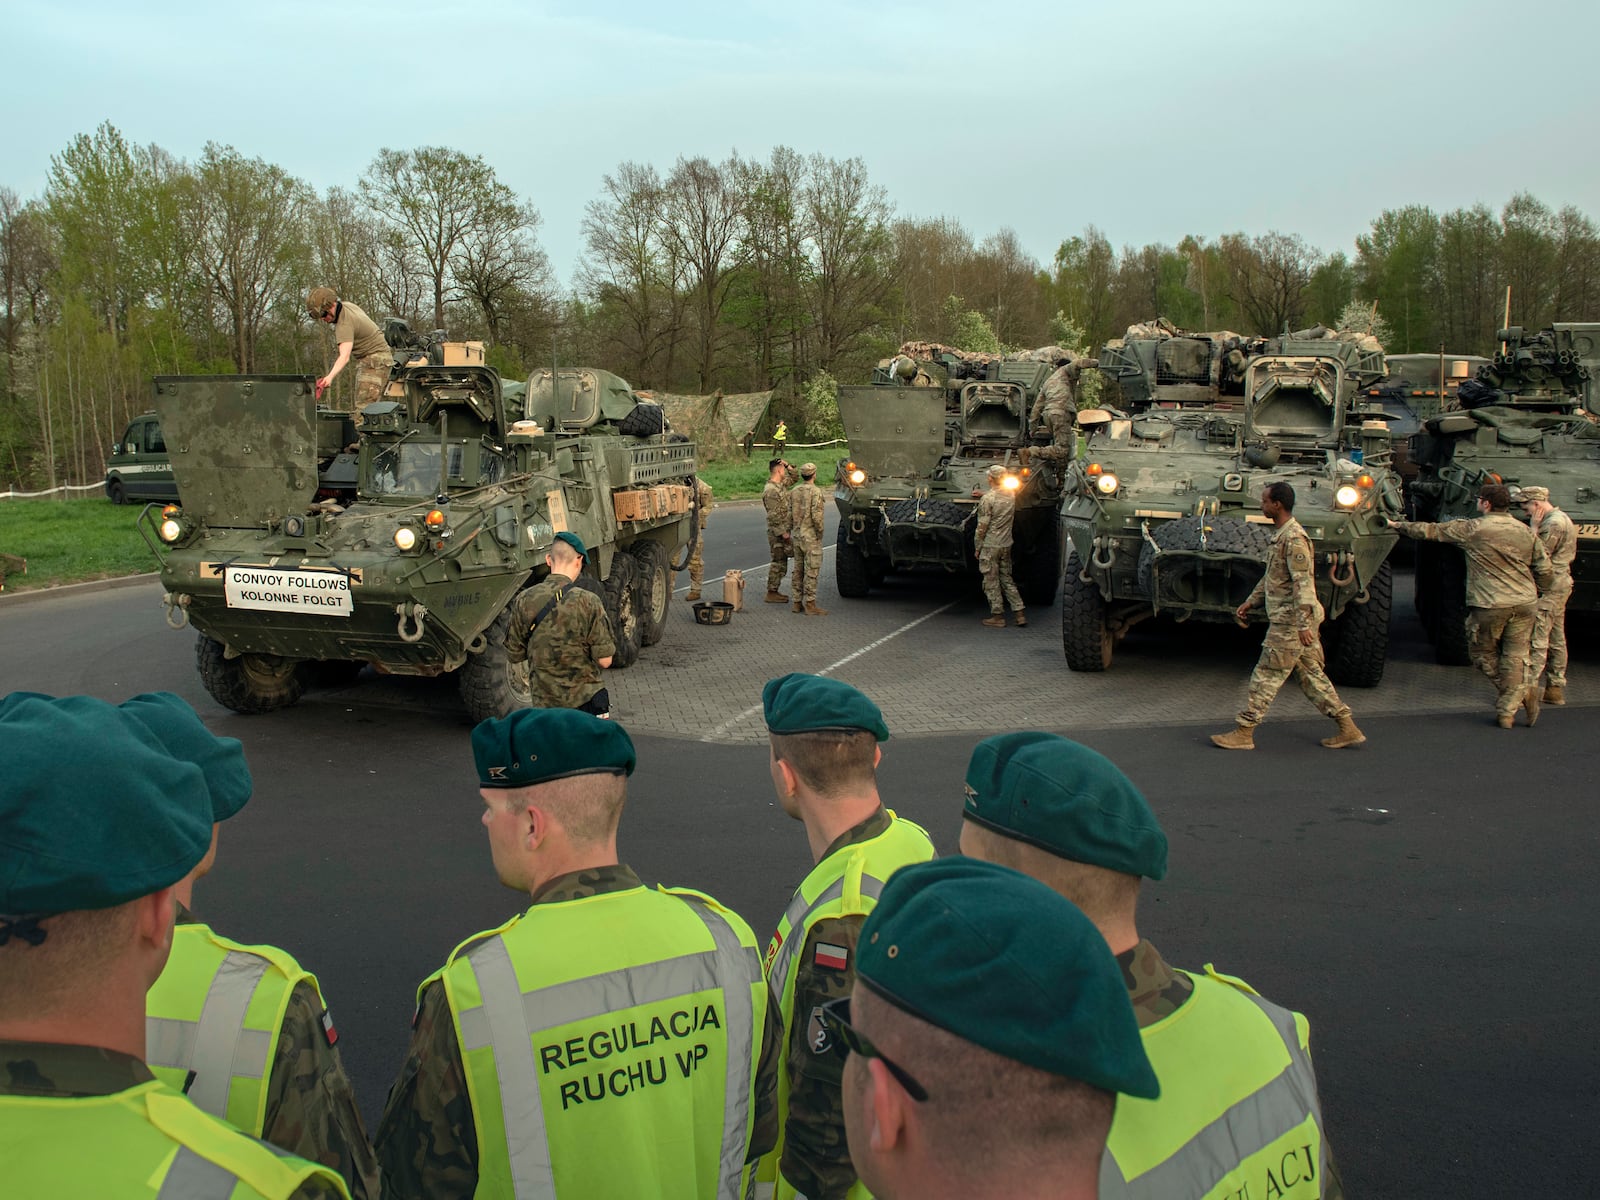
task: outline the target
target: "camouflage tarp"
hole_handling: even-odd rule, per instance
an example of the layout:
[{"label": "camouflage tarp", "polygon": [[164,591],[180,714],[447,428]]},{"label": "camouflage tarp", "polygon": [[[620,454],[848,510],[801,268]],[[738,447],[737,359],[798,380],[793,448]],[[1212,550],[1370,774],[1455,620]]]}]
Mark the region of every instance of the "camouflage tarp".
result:
[{"label": "camouflage tarp", "polygon": [[742,441],[748,431],[755,431],[758,438],[763,436],[761,430],[773,394],[770,390],[756,393],[697,395],[639,392],[640,397],[652,398],[663,406],[674,430],[685,434],[697,443],[699,457],[703,460],[732,457],[736,451],[742,451]]}]

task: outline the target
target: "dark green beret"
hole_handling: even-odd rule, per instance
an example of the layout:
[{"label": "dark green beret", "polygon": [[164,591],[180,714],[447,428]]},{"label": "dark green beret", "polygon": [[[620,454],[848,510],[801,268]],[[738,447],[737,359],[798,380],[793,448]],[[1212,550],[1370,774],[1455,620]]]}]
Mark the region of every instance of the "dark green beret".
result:
[{"label": "dark green beret", "polygon": [[763,706],[766,725],[771,733],[784,734],[826,731],[847,731],[862,730],[872,733],[878,742],[888,741],[890,734],[879,707],[859,690],[843,682],[818,675],[792,673],[768,681],[763,690]]},{"label": "dark green beret", "polygon": [[213,822],[221,823],[236,814],[252,797],[253,783],[240,740],[213,735],[186,701],[169,692],[140,694],[122,703],[120,708],[140,721],[174,757],[200,767],[205,776],[211,799]]},{"label": "dark green beret", "polygon": [[564,542],[581,557],[586,557],[586,548],[581,538],[575,533],[568,531],[563,531],[555,534],[555,540]]},{"label": "dark green beret", "polygon": [[1072,861],[1158,880],[1167,872],[1168,841],[1142,794],[1118,767],[1095,751],[1057,735],[1039,732],[1021,732],[991,737],[979,743],[972,756],[966,778],[965,819]]},{"label": "dark green beret", "polygon": [[1078,908],[1045,885],[1009,868],[956,855],[904,867],[893,873],[861,931],[855,970],[863,984],[899,1008],[1006,1058],[1110,1091],[1148,1099],[1159,1097],[1159,1085],[1146,1055],[1121,972],[1099,931]]},{"label": "dark green beret", "polygon": [[576,709],[556,708],[520,709],[503,718],[492,718],[479,723],[472,732],[472,748],[482,788],[522,788],[576,775],[599,773],[631,775],[637,762],[633,745],[625,729],[614,720],[599,718]]},{"label": "dark green beret", "polygon": [[0,914],[46,914],[113,907],[152,893],[181,880],[209,852],[213,820],[209,789],[201,768],[171,755],[136,718],[103,701],[83,696],[59,698],[17,692],[0,700],[0,867]]}]

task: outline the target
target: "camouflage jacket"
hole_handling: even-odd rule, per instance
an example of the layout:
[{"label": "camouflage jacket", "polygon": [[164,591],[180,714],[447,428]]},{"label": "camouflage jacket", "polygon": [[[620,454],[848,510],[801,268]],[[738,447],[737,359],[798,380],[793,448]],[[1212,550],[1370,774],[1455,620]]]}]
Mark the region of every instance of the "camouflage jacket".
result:
[{"label": "camouflage jacket", "polygon": [[[471,1100],[445,988],[439,979],[424,986],[415,1012],[406,1059],[390,1093],[375,1141],[387,1200],[432,1200],[439,1197],[471,1197],[477,1188],[479,1157]],[[769,1002],[756,1086],[754,1119],[747,1163],[770,1151],[777,1139],[777,1056],[782,1030],[777,1004]],[[643,886],[632,868],[619,864],[559,876],[533,895],[533,904],[554,904]],[[640,1195],[646,1194],[645,1181],[640,1181]]]},{"label": "camouflage jacket", "polygon": [[819,542],[823,536],[826,506],[823,494],[814,482],[801,482],[789,495],[792,534],[795,541],[809,543]]},{"label": "camouflage jacket", "polygon": [[1058,368],[1046,379],[1037,396],[1030,414],[1030,423],[1037,424],[1047,409],[1055,409],[1076,414],[1076,388],[1083,368],[1078,361],[1072,361]]},{"label": "camouflage jacket", "polygon": [[1275,533],[1268,550],[1265,573],[1245,602],[1251,607],[1264,603],[1269,624],[1299,631],[1318,629],[1324,614],[1316,593],[1314,573],[1314,556],[1311,541],[1298,521],[1290,517]]},{"label": "camouflage jacket", "polygon": [[1578,548],[1578,536],[1575,524],[1567,514],[1558,508],[1552,508],[1534,530],[1536,535],[1549,557],[1557,579],[1570,576],[1571,570]]},{"label": "camouflage jacket", "polygon": [[978,503],[975,531],[975,545],[980,552],[986,548],[997,550],[1010,547],[1013,543],[1014,496],[1002,487],[990,487]]},{"label": "camouflage jacket", "polygon": [[766,515],[768,537],[780,537],[790,533],[792,525],[790,514],[789,498],[782,485],[769,481],[763,489],[762,500]]},{"label": "camouflage jacket", "polygon": [[698,527],[703,530],[708,522],[713,503],[713,489],[702,479],[697,476],[695,480],[696,496],[696,503],[698,510]]},{"label": "camouflage jacket", "polygon": [[[21,1096],[47,1098],[82,1098],[108,1096],[151,1082],[155,1078],[146,1065],[137,1058],[109,1049],[77,1045],[0,1041],[0,1096]],[[291,1193],[288,1200],[334,1200],[347,1196],[344,1187],[312,1178]],[[99,1147],[84,1147],[85,1154],[100,1153]]]},{"label": "camouflage jacket", "polygon": [[592,592],[569,585],[548,615],[534,628],[534,619],[563,586],[573,583],[567,576],[551,573],[545,580],[519,594],[514,603],[505,642],[508,660],[513,664],[529,661],[529,682],[533,707],[579,707],[603,687],[598,660],[615,654],[615,645],[603,604]]},{"label": "camouflage jacket", "polygon": [[1556,574],[1544,547],[1531,530],[1505,511],[1440,523],[1416,522],[1391,522],[1390,527],[1409,537],[1460,546],[1467,556],[1466,603],[1471,608],[1508,608],[1531,604],[1554,583]]}]

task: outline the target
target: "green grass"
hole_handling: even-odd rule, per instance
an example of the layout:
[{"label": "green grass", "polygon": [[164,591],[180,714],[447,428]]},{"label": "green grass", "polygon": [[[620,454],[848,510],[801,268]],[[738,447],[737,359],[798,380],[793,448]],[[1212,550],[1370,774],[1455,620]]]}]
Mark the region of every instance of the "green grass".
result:
[{"label": "green grass", "polygon": [[763,455],[754,455],[747,461],[742,456],[734,459],[700,464],[698,474],[712,489],[717,501],[759,497],[768,478],[767,457]]},{"label": "green grass", "polygon": [[28,559],[28,574],[7,574],[5,591],[43,588],[66,583],[155,571],[158,562],[135,528],[140,505],[115,506],[103,494],[68,500],[0,500],[0,552]]}]

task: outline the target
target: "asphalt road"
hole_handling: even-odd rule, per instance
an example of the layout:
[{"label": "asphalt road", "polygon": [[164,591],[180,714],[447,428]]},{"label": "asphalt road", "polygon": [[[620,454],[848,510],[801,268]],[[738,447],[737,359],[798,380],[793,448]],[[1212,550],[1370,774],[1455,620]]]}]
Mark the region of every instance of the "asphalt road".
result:
[{"label": "asphalt road", "polygon": [[[1432,667],[1410,613],[1397,603],[1392,664],[1409,682],[1346,694],[1370,740],[1360,751],[1325,752],[1314,741],[1332,728],[1286,689],[1251,754],[1224,754],[1205,740],[1240,696],[1253,654],[1245,640],[1139,630],[1128,642],[1126,670],[1072,678],[1060,664],[1054,613],[1034,613],[1037,629],[996,633],[977,626],[982,603],[960,585],[902,586],[870,601],[838,602],[832,594],[830,553],[821,595],[841,623],[760,609],[740,617],[754,650],[775,637],[843,637],[858,646],[836,674],[895,695],[906,677],[945,679],[945,691],[963,696],[967,724],[888,743],[880,778],[885,802],[929,827],[943,852],[955,849],[966,759],[981,736],[1017,726],[1008,693],[1058,690],[1072,717],[1031,723],[1073,734],[1121,764],[1149,796],[1172,841],[1170,878],[1147,886],[1140,925],[1175,964],[1213,963],[1310,1016],[1329,1132],[1352,1196],[1507,1196],[1548,1178],[1564,1191],[1592,1195],[1599,1044],[1592,1023],[1600,981],[1594,949],[1597,837],[1591,647],[1580,648],[1570,707],[1547,711],[1535,730],[1493,728],[1487,684],[1469,670]],[[332,1003],[346,1063],[373,1128],[403,1050],[415,987],[461,939],[518,911],[520,898],[492,880],[463,714],[447,681],[371,680],[338,692],[311,692],[298,708],[249,719],[220,708],[203,691],[193,669],[192,635],[165,628],[154,584],[0,606],[0,688],[92,693],[112,700],[164,688],[189,698],[215,732],[244,739],[256,781],[254,801],[223,830],[218,870],[197,889],[201,914],[235,939],[280,943],[318,973]],[[732,692],[728,706],[746,709],[767,659],[740,682],[695,664],[693,623],[679,624],[613,687],[634,698],[639,762],[622,831],[622,855],[647,879],[703,887],[744,914],[764,937],[809,864],[803,833],[774,805],[760,741],[637,732],[664,725],[640,699],[665,675],[680,694]],[[707,548],[707,583],[730,567],[759,568],[766,556],[758,508],[719,509]],[[964,665],[1007,653],[1033,664],[1027,678],[974,674]],[[845,656],[829,644],[794,669],[820,669]],[[890,725],[913,725],[912,702],[897,699]],[[765,584],[760,569],[747,571],[751,600]]]}]

